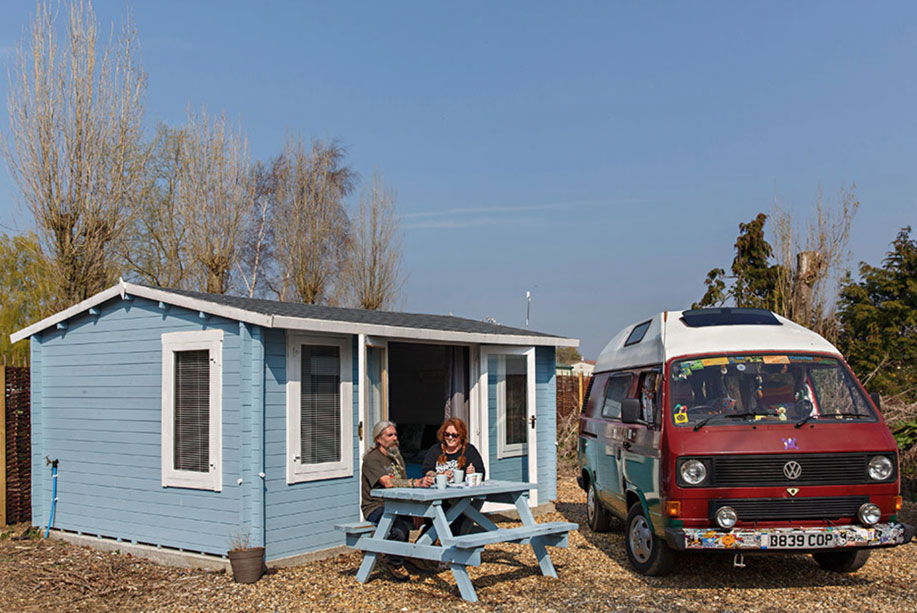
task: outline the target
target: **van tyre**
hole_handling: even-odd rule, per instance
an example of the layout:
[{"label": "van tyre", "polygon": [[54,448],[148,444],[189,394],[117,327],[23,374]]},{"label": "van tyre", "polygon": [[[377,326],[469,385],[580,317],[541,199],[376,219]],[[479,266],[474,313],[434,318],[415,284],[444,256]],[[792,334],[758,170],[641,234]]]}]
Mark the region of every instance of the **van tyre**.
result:
[{"label": "van tyre", "polygon": [[638,501],[630,507],[627,517],[625,529],[625,549],[632,567],[641,574],[649,576],[659,576],[667,574],[671,571],[674,561],[674,553],[663,540],[657,537],[653,532],[641,505]]},{"label": "van tyre", "polygon": [[845,573],[853,572],[861,568],[868,560],[871,552],[868,550],[862,550],[844,551],[837,551],[813,553],[812,556],[822,569],[836,572]]},{"label": "van tyre", "polygon": [[587,509],[587,519],[590,529],[595,532],[607,532],[610,527],[610,515],[599,500],[597,491],[594,482],[591,482],[587,493],[586,511]]}]

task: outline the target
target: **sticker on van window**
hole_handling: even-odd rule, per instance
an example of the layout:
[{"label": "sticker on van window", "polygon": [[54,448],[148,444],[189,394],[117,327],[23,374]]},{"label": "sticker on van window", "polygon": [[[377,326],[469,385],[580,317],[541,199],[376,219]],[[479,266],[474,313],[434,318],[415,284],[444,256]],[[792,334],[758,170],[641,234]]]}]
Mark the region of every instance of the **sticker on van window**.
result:
[{"label": "sticker on van window", "polygon": [[688,422],[687,407],[684,405],[679,404],[675,406],[675,410],[674,417],[675,423],[680,424]]},{"label": "sticker on van window", "polygon": [[790,362],[789,357],[785,355],[767,355],[763,356],[765,364],[789,364]]},{"label": "sticker on van window", "polygon": [[729,359],[725,357],[721,357],[719,358],[709,358],[701,360],[703,366],[715,366],[726,365],[729,363]]}]

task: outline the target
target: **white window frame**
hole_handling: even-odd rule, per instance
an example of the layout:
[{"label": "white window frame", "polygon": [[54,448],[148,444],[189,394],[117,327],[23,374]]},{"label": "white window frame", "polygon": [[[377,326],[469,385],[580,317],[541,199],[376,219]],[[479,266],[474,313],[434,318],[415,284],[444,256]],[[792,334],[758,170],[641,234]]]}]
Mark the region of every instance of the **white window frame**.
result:
[{"label": "white window frame", "polygon": [[[353,475],[353,457],[354,453],[353,430],[352,343],[351,338],[309,336],[288,332],[286,353],[287,375],[286,393],[287,397],[286,425],[287,431],[287,450],[286,475],[288,484],[319,480],[349,477]],[[340,359],[341,461],[316,464],[302,464],[300,457],[301,442],[300,438],[301,416],[300,398],[301,390],[301,345],[338,346]]]},{"label": "white window frame", "polygon": [[[492,351],[487,355],[497,358],[496,414],[497,418],[497,458],[499,459],[522,456],[529,452],[530,440],[534,435],[534,431],[528,427],[528,422],[534,414],[535,392],[534,349],[528,348],[524,349],[504,349],[498,352]],[[505,388],[506,366],[506,356],[521,356],[526,358],[526,441],[522,443],[506,444],[506,392]]]},{"label": "white window frame", "polygon": [[[161,448],[162,486],[210,490],[218,492],[222,490],[222,352],[223,330],[218,330],[164,333],[161,337],[162,349],[162,410],[161,419],[162,425]],[[210,359],[209,388],[209,472],[175,470],[174,465],[174,431],[175,353],[179,351],[192,351],[208,350]]]}]

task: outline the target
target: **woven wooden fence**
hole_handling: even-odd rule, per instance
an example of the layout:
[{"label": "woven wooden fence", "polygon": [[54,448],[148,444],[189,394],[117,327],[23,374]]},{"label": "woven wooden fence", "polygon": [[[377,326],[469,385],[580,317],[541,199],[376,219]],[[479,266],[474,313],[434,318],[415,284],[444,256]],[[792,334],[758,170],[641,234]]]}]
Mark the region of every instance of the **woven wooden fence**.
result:
[{"label": "woven wooden fence", "polygon": [[556,404],[558,419],[562,418],[574,413],[578,414],[580,412],[582,400],[588,386],[591,377],[578,375],[556,375]]},{"label": "woven wooden fence", "polygon": [[0,477],[3,481],[0,491],[4,496],[0,497],[0,525],[31,521],[31,465],[30,418],[30,371],[28,367],[0,366],[0,381],[4,390],[0,407],[0,418],[3,422],[0,428]]}]

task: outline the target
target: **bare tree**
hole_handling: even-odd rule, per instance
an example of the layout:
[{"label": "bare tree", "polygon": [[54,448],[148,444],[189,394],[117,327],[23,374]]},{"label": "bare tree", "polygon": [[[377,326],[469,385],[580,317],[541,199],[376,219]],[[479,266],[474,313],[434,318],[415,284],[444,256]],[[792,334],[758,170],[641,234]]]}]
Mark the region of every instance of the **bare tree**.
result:
[{"label": "bare tree", "polygon": [[229,289],[231,273],[237,265],[247,223],[254,204],[254,193],[247,150],[247,141],[241,133],[235,134],[226,126],[225,114],[212,121],[204,110],[200,115],[189,114],[178,184],[178,210],[185,234],[192,276],[203,291],[214,293],[224,293]]},{"label": "bare tree", "polygon": [[27,40],[20,45],[17,60],[9,76],[8,105],[11,137],[3,139],[3,151],[27,209],[32,213],[43,251],[47,254],[61,305],[77,302],[108,286],[117,276],[118,242],[130,217],[130,205],[142,183],[147,152],[142,140],[143,96],[146,80],[140,64],[137,34],[128,18],[118,38],[113,35],[99,57],[97,25],[91,3],[79,1],[70,5],[66,42],[60,47],[55,29],[55,16],[47,2],[40,2]]},{"label": "bare tree", "polygon": [[344,164],[345,151],[339,144],[313,141],[308,148],[302,138],[289,135],[276,169],[276,182],[274,188],[275,208],[272,220],[277,276],[270,285],[281,300],[296,300],[309,304],[339,304],[345,287],[341,281],[349,239],[349,220],[343,205],[343,198],[352,190],[355,177],[353,170]]},{"label": "bare tree", "polygon": [[360,197],[358,215],[354,225],[351,254],[347,268],[347,279],[358,305],[364,309],[377,310],[392,307],[404,280],[401,272],[402,250],[402,236],[395,208],[396,194],[394,190],[386,187],[381,176],[374,173],[370,185],[364,189]]},{"label": "bare tree", "polygon": [[832,340],[836,340],[838,331],[835,315],[835,307],[848,256],[847,246],[853,218],[859,206],[855,184],[840,189],[836,203],[826,202],[820,189],[815,200],[812,216],[800,225],[779,197],[775,198],[774,225],[775,256],[779,272],[777,295],[781,297],[778,312]]},{"label": "bare tree", "polygon": [[124,257],[127,268],[140,280],[156,286],[172,288],[185,288],[188,274],[186,232],[178,205],[178,184],[184,161],[186,134],[185,130],[173,128],[161,123],[157,128],[153,151],[148,168],[148,177],[142,194],[136,202],[133,216],[134,222],[127,231],[124,243]]}]

